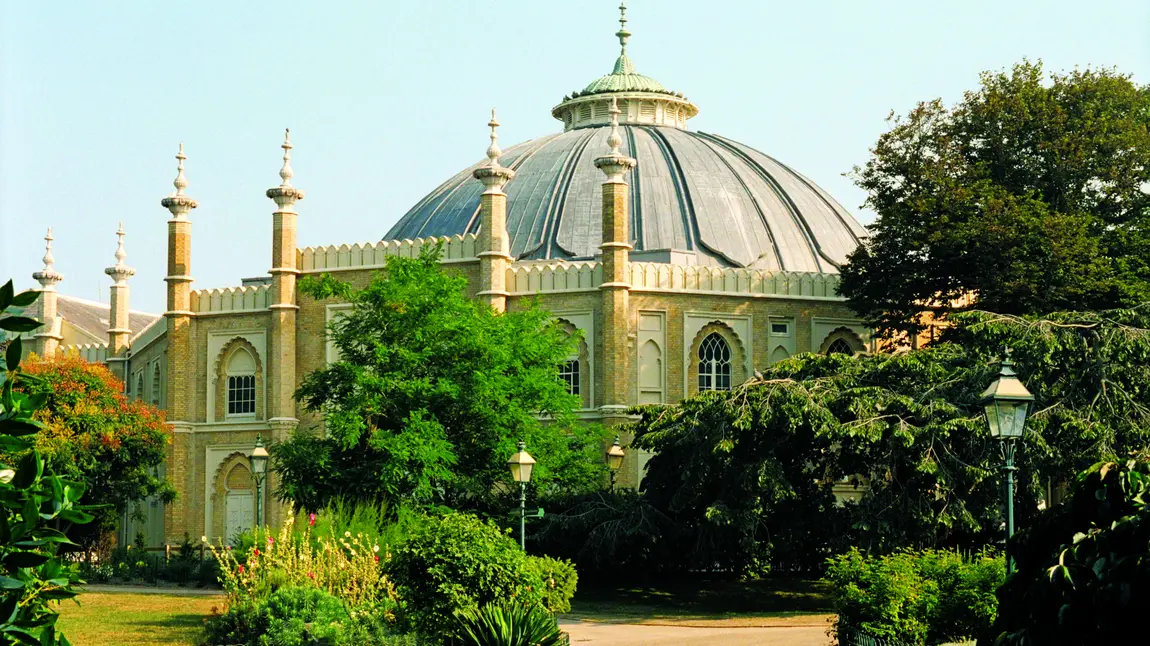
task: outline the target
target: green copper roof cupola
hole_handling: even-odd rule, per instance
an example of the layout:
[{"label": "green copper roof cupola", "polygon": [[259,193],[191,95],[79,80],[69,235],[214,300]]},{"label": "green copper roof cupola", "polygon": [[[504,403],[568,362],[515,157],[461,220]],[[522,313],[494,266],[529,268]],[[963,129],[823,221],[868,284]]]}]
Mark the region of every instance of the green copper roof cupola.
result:
[{"label": "green copper roof cupola", "polygon": [[686,120],[698,114],[698,108],[681,94],[669,90],[652,78],[636,73],[634,64],[627,55],[627,43],[632,34],[627,30],[626,5],[620,4],[620,28],[616,35],[622,49],[612,72],[593,81],[582,90],[564,98],[563,102],[552,110],[553,116],[564,122],[565,130],[593,126],[604,126],[610,122],[610,106],[612,98],[616,100],[621,111],[620,123],[670,126],[686,129]]}]

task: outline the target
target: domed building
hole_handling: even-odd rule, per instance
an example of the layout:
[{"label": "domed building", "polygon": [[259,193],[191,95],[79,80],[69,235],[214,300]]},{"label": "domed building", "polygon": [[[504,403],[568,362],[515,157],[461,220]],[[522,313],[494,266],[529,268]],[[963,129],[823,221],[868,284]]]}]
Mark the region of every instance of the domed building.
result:
[{"label": "domed building", "polygon": [[[467,277],[469,294],[501,312],[538,302],[582,341],[558,375],[581,400],[584,420],[625,424],[631,405],[673,403],[702,390],[727,390],[753,376],[755,369],[800,352],[860,352],[871,346],[870,333],[838,295],[838,269],[866,232],[838,202],[802,174],[757,149],[722,136],[689,129],[700,107],[639,72],[628,56],[625,8],[621,7],[620,53],[611,72],[564,98],[550,110],[564,130],[501,150],[493,111],[487,157],[447,180],[414,205],[378,243],[297,247],[295,207],[305,194],[292,184],[291,141],[285,137],[281,184],[271,188],[273,256],[268,274],[225,289],[191,290],[191,213],[199,204],[188,195],[181,146],[174,192],[161,201],[170,214],[166,312],[157,317],[128,310],[128,281],[135,272],[127,264],[122,229],[115,264],[105,271],[115,280],[109,305],[77,309],[55,291],[63,277],[53,270],[49,236],[44,270],[35,274],[43,289],[39,315],[52,324],[34,337],[33,349],[46,356],[69,351],[107,364],[125,380],[129,394],[164,407],[174,437],[165,475],[180,493],[177,502],[165,508],[154,503],[146,523],[126,522],[125,536],[142,530],[153,545],[184,536],[229,537],[254,523],[261,508],[264,522],[278,523],[284,511],[266,495],[277,484],[272,473],[262,490],[254,488],[249,459],[258,437],[282,439],[298,426],[322,427],[322,420],[296,406],[291,394],[304,376],[335,359],[335,350],[324,339],[325,325],[351,305],[311,299],[295,290],[298,276],[328,272],[356,284],[366,283],[391,255],[416,255],[424,245],[442,243],[444,267]],[[647,455],[629,450],[619,484],[637,486]]]}]

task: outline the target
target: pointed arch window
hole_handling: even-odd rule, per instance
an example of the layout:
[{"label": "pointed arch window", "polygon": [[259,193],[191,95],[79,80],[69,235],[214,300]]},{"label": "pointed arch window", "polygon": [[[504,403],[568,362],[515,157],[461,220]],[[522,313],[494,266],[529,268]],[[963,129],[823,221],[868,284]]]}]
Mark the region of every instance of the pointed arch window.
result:
[{"label": "pointed arch window", "polygon": [[159,407],[161,402],[161,371],[159,361],[153,364],[153,370],[151,388],[151,402],[154,407]]},{"label": "pointed arch window", "polygon": [[239,416],[254,415],[256,411],[256,364],[254,359],[247,350],[241,348],[234,351],[228,360],[227,369],[227,415],[232,416]]},{"label": "pointed arch window", "polygon": [[699,365],[698,372],[698,388],[699,392],[714,390],[731,390],[731,349],[728,343],[720,334],[712,332],[700,344],[698,352]]},{"label": "pointed arch window", "polygon": [[846,340],[839,338],[832,342],[830,346],[827,348],[826,355],[837,354],[843,354],[852,355],[856,352]]},{"label": "pointed arch window", "polygon": [[134,396],[136,400],[144,400],[144,374],[141,370],[136,376],[135,389]]}]

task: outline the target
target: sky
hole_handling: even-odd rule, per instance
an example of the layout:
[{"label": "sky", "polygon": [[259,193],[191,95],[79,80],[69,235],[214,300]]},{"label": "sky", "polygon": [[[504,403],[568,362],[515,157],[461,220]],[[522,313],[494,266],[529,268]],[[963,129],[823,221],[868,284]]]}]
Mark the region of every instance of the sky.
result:
[{"label": "sky", "polygon": [[[61,293],[106,301],[119,221],[125,225],[133,309],[159,313],[164,310],[167,212],[158,202],[172,191],[177,146],[185,143],[188,194],[200,202],[193,214],[193,289],[239,285],[240,278],[265,275],[270,264],[272,203],[263,193],[279,182],[283,128],[292,128],[294,185],[307,193],[299,206],[299,246],[377,241],[423,195],[485,154],[490,107],[498,106],[502,147],[561,130],[549,111],[565,95],[610,71],[618,52],[617,0],[454,0],[393,2],[121,1],[88,2],[0,0],[0,281],[14,276],[18,288],[35,286],[30,274],[41,268],[45,227],[54,227],[56,269],[65,275]],[[780,1],[772,0],[630,0],[628,52],[638,71],[693,99],[702,111],[689,127],[738,140],[776,157],[820,184],[864,222],[870,221],[862,193],[844,174],[865,162],[890,113],[906,113],[919,101],[940,98],[951,105],[977,86],[980,71],[1006,69],[1026,56],[1057,72],[1085,66],[1115,66],[1141,83],[1150,83],[1150,3],[1145,0]]]}]

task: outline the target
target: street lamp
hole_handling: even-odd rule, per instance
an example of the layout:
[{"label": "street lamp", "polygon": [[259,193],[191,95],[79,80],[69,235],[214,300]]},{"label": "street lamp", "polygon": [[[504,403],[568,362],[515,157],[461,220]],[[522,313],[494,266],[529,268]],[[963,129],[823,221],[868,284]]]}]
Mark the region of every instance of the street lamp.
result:
[{"label": "street lamp", "polygon": [[610,473],[611,490],[614,492],[617,472],[621,468],[625,453],[620,444],[620,440],[617,435],[613,444],[606,452],[606,458]]},{"label": "street lamp", "polygon": [[[1016,469],[1014,465],[1015,443],[1024,433],[1026,419],[1034,397],[1019,380],[1013,369],[1014,365],[1010,358],[1010,349],[1006,348],[1005,358],[1000,362],[999,376],[984,392],[981,399],[991,436],[999,441],[1003,460],[1002,470],[1005,476],[1007,524],[1006,534],[1008,539],[1014,534],[1013,501],[1013,474]],[[1007,561],[1008,573],[1014,568],[1008,556]]]},{"label": "street lamp", "polygon": [[521,547],[525,552],[526,486],[530,479],[536,461],[525,449],[525,442],[521,441],[518,444],[518,451],[509,459],[507,464],[511,471],[513,480],[520,483],[521,492],[520,499],[520,527]]},{"label": "street lamp", "polygon": [[256,508],[255,513],[257,526],[263,526],[262,509],[262,488],[266,475],[267,463],[269,455],[262,441],[262,435],[257,435],[256,444],[250,456],[250,462],[252,475],[256,485]]}]

